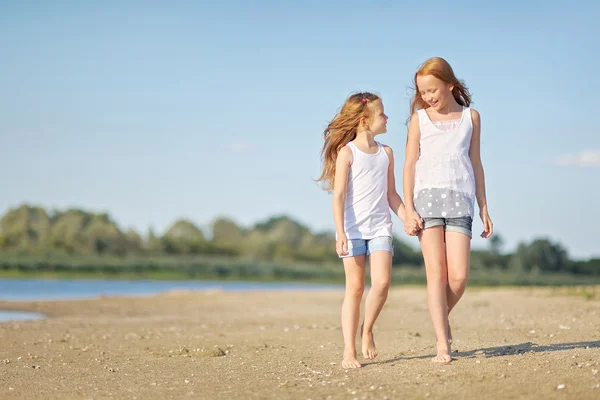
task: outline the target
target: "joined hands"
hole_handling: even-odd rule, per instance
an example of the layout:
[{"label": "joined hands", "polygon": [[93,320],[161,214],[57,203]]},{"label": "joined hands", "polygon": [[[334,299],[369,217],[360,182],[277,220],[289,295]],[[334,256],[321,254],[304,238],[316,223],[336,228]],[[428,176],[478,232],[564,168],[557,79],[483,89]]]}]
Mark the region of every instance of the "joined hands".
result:
[{"label": "joined hands", "polygon": [[404,222],[404,229],[406,233],[410,236],[416,236],[420,233],[423,228],[423,220],[419,214],[414,210],[407,212],[406,218]]}]

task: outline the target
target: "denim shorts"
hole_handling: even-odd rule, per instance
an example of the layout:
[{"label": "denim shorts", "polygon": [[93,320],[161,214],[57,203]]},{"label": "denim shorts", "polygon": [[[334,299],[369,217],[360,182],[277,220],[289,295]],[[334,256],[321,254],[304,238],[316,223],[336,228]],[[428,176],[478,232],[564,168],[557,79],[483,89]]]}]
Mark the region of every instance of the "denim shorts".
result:
[{"label": "denim shorts", "polygon": [[423,218],[424,222],[424,226],[423,229],[425,229],[437,226],[443,226],[444,230],[446,231],[462,233],[472,238],[472,226],[473,218],[469,216],[463,216],[465,217],[447,218],[440,217],[432,218]]},{"label": "denim shorts", "polygon": [[367,239],[348,239],[348,255],[338,257],[342,258],[351,257],[366,254],[367,256],[376,251],[382,250],[391,252],[393,255],[393,250],[392,237],[386,236],[375,237],[377,238]]}]

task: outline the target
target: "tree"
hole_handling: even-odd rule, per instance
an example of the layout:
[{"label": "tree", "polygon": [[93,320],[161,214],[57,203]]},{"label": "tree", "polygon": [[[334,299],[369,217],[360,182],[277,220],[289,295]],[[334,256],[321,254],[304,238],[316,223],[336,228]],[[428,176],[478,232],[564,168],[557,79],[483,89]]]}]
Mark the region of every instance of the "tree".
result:
[{"label": "tree", "polygon": [[548,239],[544,238],[535,240],[528,245],[521,243],[510,259],[510,266],[515,269],[526,271],[567,272],[572,271],[572,264],[565,249],[559,243],[553,243]]},{"label": "tree", "polygon": [[238,246],[244,238],[244,231],[231,219],[221,217],[215,220],[212,225],[212,238],[213,244],[217,246],[228,247]]},{"label": "tree", "polygon": [[206,240],[201,230],[189,220],[181,219],[173,224],[170,229],[168,229],[162,239],[164,246],[166,252],[170,254],[195,254],[202,253],[206,248]]},{"label": "tree", "polygon": [[421,252],[414,249],[411,246],[394,236],[393,239],[393,245],[394,253],[392,259],[392,264],[397,266],[400,265],[404,265],[419,266],[423,264],[423,258]]},{"label": "tree", "polygon": [[600,258],[595,258],[587,260],[575,262],[573,266],[573,272],[575,273],[589,275],[596,275],[596,276],[600,275]]},{"label": "tree", "polygon": [[489,244],[490,242],[490,252],[495,255],[499,255],[504,244],[504,240],[503,239],[499,233],[494,233],[490,239]]},{"label": "tree", "polygon": [[142,246],[143,240],[141,236],[135,229],[131,228],[129,228],[127,232],[125,237],[126,239],[127,248],[128,252],[139,252],[142,248]]},{"label": "tree", "polygon": [[40,249],[48,245],[50,229],[50,220],[45,210],[39,207],[33,207],[24,205],[17,208],[9,210],[0,220],[0,231],[3,233],[5,246],[23,250],[29,250]]}]

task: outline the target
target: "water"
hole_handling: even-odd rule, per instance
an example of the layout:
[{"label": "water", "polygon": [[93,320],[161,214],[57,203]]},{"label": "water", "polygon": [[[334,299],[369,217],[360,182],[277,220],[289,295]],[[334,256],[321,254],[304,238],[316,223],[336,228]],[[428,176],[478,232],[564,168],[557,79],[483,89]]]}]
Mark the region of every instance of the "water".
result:
[{"label": "water", "polygon": [[12,321],[25,320],[40,319],[46,317],[42,314],[30,312],[12,311],[4,310],[0,310],[0,322],[5,321]]},{"label": "water", "polygon": [[117,280],[95,279],[0,279],[0,300],[22,301],[81,299],[102,296],[140,296],[151,295],[170,290],[204,290],[219,289],[227,291],[298,290],[339,289],[342,285],[334,285],[280,282],[206,281],[185,281],[145,280]]},{"label": "water", "polygon": [[[205,290],[218,289],[226,291],[258,291],[339,289],[344,286],[338,285],[314,284],[279,282],[247,282],[225,281],[175,281],[153,280],[116,280],[94,279],[0,279],[0,300],[17,301],[62,300],[92,298],[102,296],[148,296],[171,290]],[[17,313],[0,310],[0,321],[4,321],[16,319],[33,319],[38,318],[39,314],[31,313]],[[27,318],[28,314],[32,318]]]}]

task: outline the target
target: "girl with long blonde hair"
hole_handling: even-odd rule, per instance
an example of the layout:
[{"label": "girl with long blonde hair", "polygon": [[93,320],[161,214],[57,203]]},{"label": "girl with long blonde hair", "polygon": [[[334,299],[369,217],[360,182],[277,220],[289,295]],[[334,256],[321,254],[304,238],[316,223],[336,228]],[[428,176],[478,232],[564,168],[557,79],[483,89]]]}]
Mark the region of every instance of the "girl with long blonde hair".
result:
[{"label": "girl with long blonde hair", "polygon": [[[323,165],[319,179],[328,191],[333,192],[333,212],[336,229],[336,252],[343,261],[346,285],[341,315],[344,348],[342,368],[362,368],[357,359],[355,342],[360,314],[360,306],[364,291],[366,261],[369,257],[371,286],[366,299],[364,319],[361,328],[362,352],[364,359],[371,360],[377,356],[373,335],[373,326],[387,298],[390,284],[393,248],[392,243],[392,224],[390,207],[403,222],[405,218],[404,204],[395,187],[393,151],[390,147],[375,141],[375,137],[387,132],[387,118],[381,98],[373,93],[364,92],[351,95],[324,131],[324,145],[321,153]],[[412,231],[416,231],[416,223],[412,222]],[[410,226],[405,229],[411,233]]]}]

